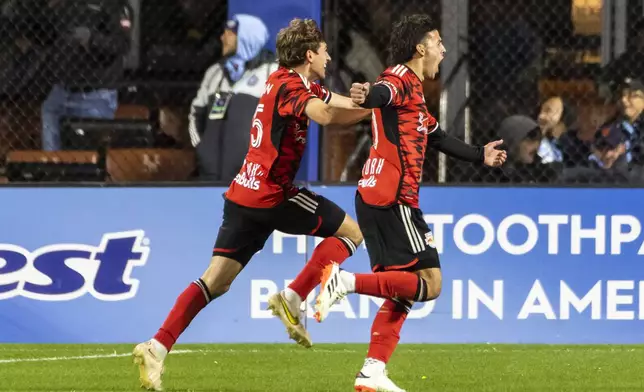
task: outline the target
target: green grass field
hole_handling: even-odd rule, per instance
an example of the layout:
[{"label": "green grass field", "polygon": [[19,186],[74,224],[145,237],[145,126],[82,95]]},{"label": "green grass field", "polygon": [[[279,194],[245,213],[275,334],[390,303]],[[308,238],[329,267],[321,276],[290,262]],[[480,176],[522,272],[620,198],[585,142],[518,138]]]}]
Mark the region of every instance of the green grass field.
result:
[{"label": "green grass field", "polygon": [[[401,345],[389,364],[390,377],[409,392],[440,391],[535,391],[644,391],[644,346],[551,346],[529,345]],[[367,345],[344,345],[319,345],[309,350],[293,345],[177,345],[167,360],[164,381],[166,391],[352,391],[354,375],[360,369]],[[0,391],[138,391],[138,373],[129,354],[134,346],[124,345],[0,345]]]}]

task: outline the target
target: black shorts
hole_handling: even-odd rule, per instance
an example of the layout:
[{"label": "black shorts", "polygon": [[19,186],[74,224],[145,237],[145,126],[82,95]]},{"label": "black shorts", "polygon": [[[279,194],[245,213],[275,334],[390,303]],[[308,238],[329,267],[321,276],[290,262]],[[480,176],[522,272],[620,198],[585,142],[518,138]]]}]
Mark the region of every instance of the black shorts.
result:
[{"label": "black shorts", "polygon": [[421,210],[403,205],[397,205],[385,208],[380,208],[367,205],[357,191],[355,202],[358,223],[362,232],[370,259],[373,272],[393,270],[414,271],[430,268],[440,268],[440,263],[432,233],[424,219]]},{"label": "black shorts", "polygon": [[249,262],[253,255],[262,249],[266,241],[275,230],[290,234],[323,237],[332,237],[343,223],[346,213],[337,205],[331,201],[302,187],[298,194],[273,208],[251,208],[239,205],[229,200],[225,200],[224,206],[223,221],[218,234],[212,256],[219,255],[234,259],[244,266]]}]

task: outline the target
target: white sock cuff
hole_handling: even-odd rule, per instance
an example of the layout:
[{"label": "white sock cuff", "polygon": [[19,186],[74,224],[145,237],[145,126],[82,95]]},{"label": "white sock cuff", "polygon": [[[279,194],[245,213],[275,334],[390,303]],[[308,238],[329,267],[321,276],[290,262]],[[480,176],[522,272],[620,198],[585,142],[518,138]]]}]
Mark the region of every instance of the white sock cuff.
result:
[{"label": "white sock cuff", "polygon": [[298,303],[302,301],[298,293],[297,293],[293,290],[288,287],[284,289],[283,293],[284,299],[288,302],[298,302]]},{"label": "white sock cuff", "polygon": [[340,277],[348,293],[355,293],[356,278],[354,274],[343,270],[341,270],[340,273]]},{"label": "white sock cuff", "polygon": [[155,339],[152,339],[151,341],[161,360],[164,360],[168,352],[167,348],[165,346]]},{"label": "white sock cuff", "polygon": [[366,358],[363,367],[363,372],[370,373],[378,372],[382,372],[385,370],[386,364],[383,362],[379,360],[372,358]]}]

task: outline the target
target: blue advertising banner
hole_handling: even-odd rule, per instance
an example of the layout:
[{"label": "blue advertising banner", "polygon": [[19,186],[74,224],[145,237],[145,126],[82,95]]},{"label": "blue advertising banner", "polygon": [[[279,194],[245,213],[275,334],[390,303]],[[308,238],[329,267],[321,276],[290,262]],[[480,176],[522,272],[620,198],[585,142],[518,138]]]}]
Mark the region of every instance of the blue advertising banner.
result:
[{"label": "blue advertising banner", "polygon": [[[403,343],[495,342],[500,343],[644,343],[644,234],[642,230],[644,189],[616,189],[426,188],[421,189],[421,207],[433,231],[443,268],[443,294],[435,301],[415,306],[402,332]],[[5,208],[0,213],[0,342],[105,343],[145,341],[156,332],[179,293],[207,267],[221,218],[223,188],[2,188],[0,194]],[[283,326],[265,309],[268,296],[285,286],[299,272],[317,241],[275,232],[225,296],[211,303],[191,325],[179,342],[288,342]],[[320,325],[310,317],[307,323],[315,342],[368,342],[371,323],[380,301],[367,297],[352,296],[334,308],[330,317]],[[353,215],[354,186],[341,187],[312,187],[313,191],[329,197]],[[350,271],[369,272],[369,261],[363,247],[343,265]]]}]

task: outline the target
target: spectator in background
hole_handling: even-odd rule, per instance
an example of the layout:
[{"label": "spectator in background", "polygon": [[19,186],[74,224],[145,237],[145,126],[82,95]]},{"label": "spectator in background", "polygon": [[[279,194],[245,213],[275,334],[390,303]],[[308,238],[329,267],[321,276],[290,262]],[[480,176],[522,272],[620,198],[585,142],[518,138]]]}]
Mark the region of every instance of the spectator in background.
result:
[{"label": "spectator in background", "polygon": [[644,120],[644,85],[640,79],[633,79],[627,78],[622,86],[620,107],[622,115],[618,122],[621,128],[622,132],[626,134],[626,155],[629,163],[641,165],[644,164],[643,150],[642,145],[642,135]]},{"label": "spectator in background", "polygon": [[108,119],[113,118],[117,107],[117,92],[114,85],[122,77],[124,57],[129,50],[130,34],[132,26],[132,11],[127,0],[48,0],[45,10],[40,13],[44,29],[50,28],[51,45],[46,47],[48,60],[46,65],[52,73],[54,85],[42,106],[42,142],[44,150],[52,151],[61,149],[60,128],[60,119],[65,116]]},{"label": "spectator in background", "polygon": [[561,163],[555,162],[548,164],[543,164],[538,154],[542,139],[542,134],[539,124],[529,116],[519,115],[513,115],[504,119],[498,128],[497,136],[504,141],[501,148],[506,150],[509,158],[503,168],[474,168],[470,166],[458,166],[459,181],[468,182],[532,183],[550,183],[558,177],[562,169]]},{"label": "spectator in background", "polygon": [[499,137],[503,139],[505,148],[508,152],[508,160],[501,176],[501,182],[549,182],[554,178],[556,178],[561,168],[556,162],[547,165],[542,163],[538,153],[543,137],[539,124],[530,117],[521,115],[513,115],[503,120],[498,130]]},{"label": "spectator in background", "polygon": [[540,159],[537,153],[541,144],[542,136],[541,130],[538,124],[532,119],[526,116],[518,115],[514,115],[503,120],[499,128],[499,136],[507,147],[508,155],[509,159],[515,163],[528,164],[539,163]]},{"label": "spectator in background", "polygon": [[538,123],[543,136],[538,150],[538,154],[542,163],[546,164],[556,162],[561,162],[566,166],[573,166],[578,162],[586,160],[590,153],[588,144],[581,140],[577,136],[577,131],[574,127],[576,122],[576,114],[573,108],[566,100],[559,96],[553,96],[546,100],[541,106],[538,116]]},{"label": "spectator in background", "polygon": [[221,36],[223,60],[208,69],[198,92],[191,105],[189,129],[192,143],[196,148],[200,178],[204,180],[230,182],[239,171],[248,148],[251,124],[259,99],[264,91],[266,82],[270,74],[278,68],[274,54],[264,49],[269,37],[268,29],[260,19],[251,15],[239,14],[227,22],[224,32]]},{"label": "spectator in background", "polygon": [[588,158],[587,162],[572,168],[565,168],[562,176],[560,180],[565,183],[623,183],[629,182],[629,172],[628,163],[626,157],[626,150],[627,135],[615,124],[602,128],[596,132],[595,139],[591,149],[592,153]]},{"label": "spectator in background", "polygon": [[608,127],[614,127],[622,132],[625,136],[625,158],[628,163],[639,166],[644,165],[642,134],[642,129],[644,122],[644,85],[640,80],[628,78],[621,84],[621,98],[618,104],[619,110],[617,116],[606,123],[599,129],[604,129]]}]

